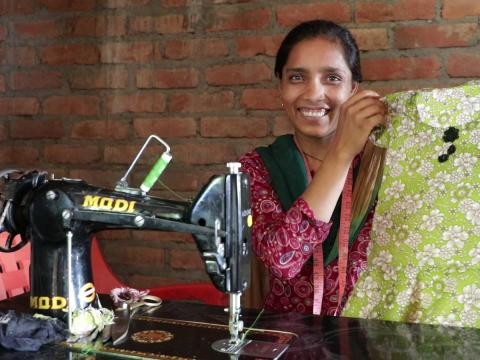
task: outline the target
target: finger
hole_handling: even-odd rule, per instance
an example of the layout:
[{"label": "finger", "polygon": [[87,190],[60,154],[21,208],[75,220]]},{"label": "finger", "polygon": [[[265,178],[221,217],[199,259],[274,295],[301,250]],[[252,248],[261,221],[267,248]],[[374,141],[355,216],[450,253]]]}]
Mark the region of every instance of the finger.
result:
[{"label": "finger", "polygon": [[372,98],[379,99],[380,95],[374,91],[370,90],[363,90],[359,92],[358,92],[348,99],[345,103],[347,106],[355,104],[360,101],[366,98]]}]

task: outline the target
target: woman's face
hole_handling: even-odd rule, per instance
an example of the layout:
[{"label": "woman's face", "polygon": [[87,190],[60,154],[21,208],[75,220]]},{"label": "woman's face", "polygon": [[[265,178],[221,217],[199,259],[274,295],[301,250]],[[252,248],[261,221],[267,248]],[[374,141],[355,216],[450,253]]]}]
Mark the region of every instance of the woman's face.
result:
[{"label": "woman's face", "polygon": [[346,62],[340,45],[325,38],[318,37],[301,41],[294,46],[282,71],[282,78],[280,84],[280,92],[284,107],[298,135],[317,137],[322,138],[333,134],[337,126],[337,119],[336,114],[341,104],[347,100],[357,89],[357,83],[353,81],[351,72]]}]

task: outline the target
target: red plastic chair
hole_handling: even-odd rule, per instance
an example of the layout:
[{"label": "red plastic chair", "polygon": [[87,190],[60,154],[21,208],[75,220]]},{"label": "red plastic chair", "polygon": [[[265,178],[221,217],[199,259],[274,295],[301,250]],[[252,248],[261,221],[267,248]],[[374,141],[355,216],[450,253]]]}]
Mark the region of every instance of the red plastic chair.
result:
[{"label": "red plastic chair", "polygon": [[[30,290],[29,276],[30,258],[30,242],[20,249],[11,253],[6,253],[0,252],[0,300],[2,300],[22,294]],[[0,234],[0,242],[4,244],[9,233],[4,232]],[[19,238],[17,237],[14,243],[14,245]]]},{"label": "red plastic chair", "polygon": [[[164,300],[180,300],[197,301],[213,305],[221,305],[223,306],[228,304],[228,296],[218,290],[211,283],[193,283],[191,284],[179,284],[149,288],[149,294],[157,296]],[[94,283],[97,293],[104,294],[109,294],[111,289],[119,287],[127,287],[114,273],[106,261],[101,250],[97,239],[94,237],[92,241],[92,250],[91,254],[93,277]]]}]

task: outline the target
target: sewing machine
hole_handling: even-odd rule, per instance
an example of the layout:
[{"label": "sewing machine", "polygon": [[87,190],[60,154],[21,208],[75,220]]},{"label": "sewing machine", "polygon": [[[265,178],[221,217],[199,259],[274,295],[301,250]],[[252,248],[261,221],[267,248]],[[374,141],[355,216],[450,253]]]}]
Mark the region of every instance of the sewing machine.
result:
[{"label": "sewing machine", "polygon": [[[168,146],[139,188],[130,188],[125,180],[148,143],[153,137],[163,143],[159,137],[151,136],[144,145],[126,173],[113,190],[91,185],[82,180],[65,178],[57,179],[43,171],[29,171],[5,170],[0,172],[3,188],[0,187],[1,204],[0,231],[10,233],[6,242],[0,249],[3,253],[15,251],[31,241],[30,307],[38,311],[70,321],[73,310],[100,306],[93,282],[90,255],[91,237],[97,232],[107,229],[131,229],[187,232],[192,234],[205,264],[205,269],[216,288],[229,294],[229,323],[230,339],[217,341],[212,347],[219,351],[236,355],[246,343],[240,336],[244,325],[240,318],[240,296],[247,288],[250,277],[251,232],[252,220],[249,199],[249,183],[247,175],[238,171],[240,163],[229,163],[230,173],[212,177],[191,202],[182,202],[162,199],[146,194],[171,158]],[[21,243],[14,243],[13,239],[18,233],[21,237]]]}]

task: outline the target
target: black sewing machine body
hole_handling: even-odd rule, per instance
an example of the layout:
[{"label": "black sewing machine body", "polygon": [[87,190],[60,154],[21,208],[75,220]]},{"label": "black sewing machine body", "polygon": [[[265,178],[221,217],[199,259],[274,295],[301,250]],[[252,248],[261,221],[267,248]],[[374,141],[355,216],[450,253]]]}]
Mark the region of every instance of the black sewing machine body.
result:
[{"label": "black sewing machine body", "polygon": [[221,291],[232,294],[240,293],[247,288],[250,277],[250,237],[251,215],[247,175],[240,173],[214,176],[191,203],[166,200],[142,194],[136,194],[97,187],[80,180],[68,179],[50,179],[45,172],[33,172],[19,173],[15,179],[10,174],[4,175],[5,184],[2,231],[9,231],[10,237],[2,251],[16,250],[11,241],[16,234],[20,234],[24,242],[31,241],[31,307],[50,315],[63,317],[68,306],[72,309],[81,309],[90,305],[99,306],[92,277],[90,253],[91,239],[96,232],[107,229],[126,229],[175,231],[192,233],[205,264],[205,268],[215,286]]}]

